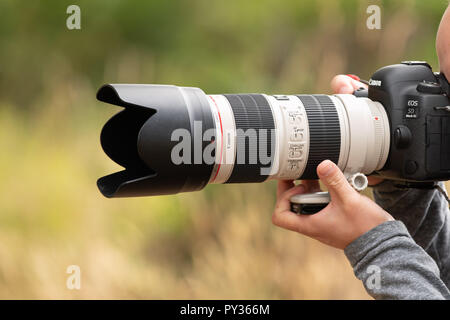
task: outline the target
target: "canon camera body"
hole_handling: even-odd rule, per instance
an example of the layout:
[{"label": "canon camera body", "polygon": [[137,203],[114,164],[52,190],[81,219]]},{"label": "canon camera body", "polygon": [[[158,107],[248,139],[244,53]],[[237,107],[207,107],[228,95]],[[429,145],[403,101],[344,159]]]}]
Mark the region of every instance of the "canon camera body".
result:
[{"label": "canon camera body", "polygon": [[391,140],[388,158],[384,166],[378,173],[385,177],[399,180],[416,181],[450,180],[450,115],[449,88],[447,80],[443,74],[434,73],[427,62],[405,62],[401,64],[393,65],[382,68],[375,72],[369,82],[368,96],[371,100],[380,102],[386,110],[389,121]]}]

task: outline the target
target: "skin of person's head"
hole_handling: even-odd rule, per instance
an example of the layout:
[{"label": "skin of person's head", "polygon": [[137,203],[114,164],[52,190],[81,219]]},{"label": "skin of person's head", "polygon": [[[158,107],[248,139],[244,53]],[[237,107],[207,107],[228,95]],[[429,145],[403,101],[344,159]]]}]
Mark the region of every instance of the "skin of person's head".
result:
[{"label": "skin of person's head", "polygon": [[437,33],[436,42],[436,49],[441,71],[445,74],[447,78],[450,77],[450,7],[448,7],[443,16]]}]

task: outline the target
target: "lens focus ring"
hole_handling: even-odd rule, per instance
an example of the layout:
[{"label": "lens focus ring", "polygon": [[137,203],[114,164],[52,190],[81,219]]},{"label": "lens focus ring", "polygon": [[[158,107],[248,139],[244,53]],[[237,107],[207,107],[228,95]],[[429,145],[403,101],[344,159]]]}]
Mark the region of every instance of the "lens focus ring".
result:
[{"label": "lens focus ring", "polygon": [[[236,157],[234,167],[230,177],[226,183],[262,182],[269,176],[261,174],[261,168],[270,166],[273,160],[272,145],[276,141],[272,141],[271,131],[274,130],[274,120],[271,108],[268,102],[264,96],[260,94],[226,94],[225,96],[229,102],[234,114],[236,133]],[[261,134],[261,129],[265,130],[267,139],[266,155],[271,159],[269,164],[265,164],[261,163],[260,154],[259,150],[263,142]],[[256,136],[256,140],[251,141],[247,135],[250,134],[249,128]],[[240,158],[244,158],[245,162],[241,164]]]},{"label": "lens focus ring", "polygon": [[335,105],[328,95],[297,95],[303,104],[308,118],[310,142],[309,143],[309,150],[307,163],[304,171],[302,175],[299,179],[317,179],[316,167],[323,161],[327,159],[332,161],[337,164],[339,160],[341,143],[341,132],[338,114]]}]

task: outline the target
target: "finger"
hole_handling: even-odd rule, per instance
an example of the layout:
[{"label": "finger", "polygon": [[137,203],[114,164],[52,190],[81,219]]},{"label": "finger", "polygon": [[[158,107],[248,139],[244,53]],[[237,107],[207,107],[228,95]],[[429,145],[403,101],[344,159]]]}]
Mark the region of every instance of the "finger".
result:
[{"label": "finger", "polygon": [[290,199],[293,195],[305,193],[306,189],[304,185],[297,185],[283,193],[278,202],[275,210],[272,216],[272,220],[273,224],[278,226],[289,230],[298,232],[308,236],[313,236],[316,230],[320,229],[320,224],[322,223],[322,219],[316,215],[298,215],[290,211]]},{"label": "finger", "polygon": [[306,190],[306,192],[317,192],[321,191],[320,187],[319,182],[318,180],[302,180],[301,183],[305,186]]},{"label": "finger", "polygon": [[278,201],[276,206],[275,211],[279,211],[290,210],[290,198],[295,195],[305,193],[306,188],[302,185],[298,185],[284,192],[278,199]]},{"label": "finger", "polygon": [[355,90],[362,88],[368,89],[368,86],[362,82],[354,79],[348,76],[347,77],[351,79],[351,83],[353,87],[354,91]]},{"label": "finger", "polygon": [[272,217],[273,224],[282,228],[298,232],[305,235],[309,236],[313,235],[316,229],[318,228],[313,220],[314,216],[304,215],[298,215],[294,213],[289,210],[285,210],[283,211],[275,211]]},{"label": "finger", "polygon": [[344,75],[337,75],[332,79],[331,84],[332,89],[334,93],[342,94],[347,93],[353,93],[354,89],[353,90],[352,80],[351,78]]},{"label": "finger", "polygon": [[274,225],[293,231],[295,231],[307,236],[318,239],[317,238],[319,235],[321,230],[329,223],[329,219],[326,215],[326,211],[329,210],[328,207],[313,215],[298,215],[289,210],[279,211],[275,211],[272,217],[272,221]]},{"label": "finger", "polygon": [[292,180],[279,180],[277,186],[277,199],[286,191],[291,188],[294,187],[294,184]]},{"label": "finger", "polygon": [[353,196],[356,191],[351,187],[341,170],[330,160],[326,160],[321,162],[317,168],[317,173],[320,179],[327,188],[333,201],[337,200],[344,201]]},{"label": "finger", "polygon": [[343,94],[351,94],[356,90],[362,87],[367,88],[367,85],[359,81],[353,79],[348,76],[344,75],[337,75],[332,79],[331,84],[332,89],[334,93]]}]

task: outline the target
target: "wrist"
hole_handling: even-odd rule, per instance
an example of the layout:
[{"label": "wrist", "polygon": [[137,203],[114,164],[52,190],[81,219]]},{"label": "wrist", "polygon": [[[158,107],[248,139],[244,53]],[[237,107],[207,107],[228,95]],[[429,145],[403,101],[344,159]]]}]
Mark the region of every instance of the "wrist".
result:
[{"label": "wrist", "polygon": [[345,247],[344,252],[347,258],[352,266],[353,267],[371,251],[379,245],[384,242],[396,236],[403,236],[410,237],[410,236],[405,226],[401,221],[395,220],[389,220],[391,221],[386,221],[369,230],[358,237],[350,243]]}]

